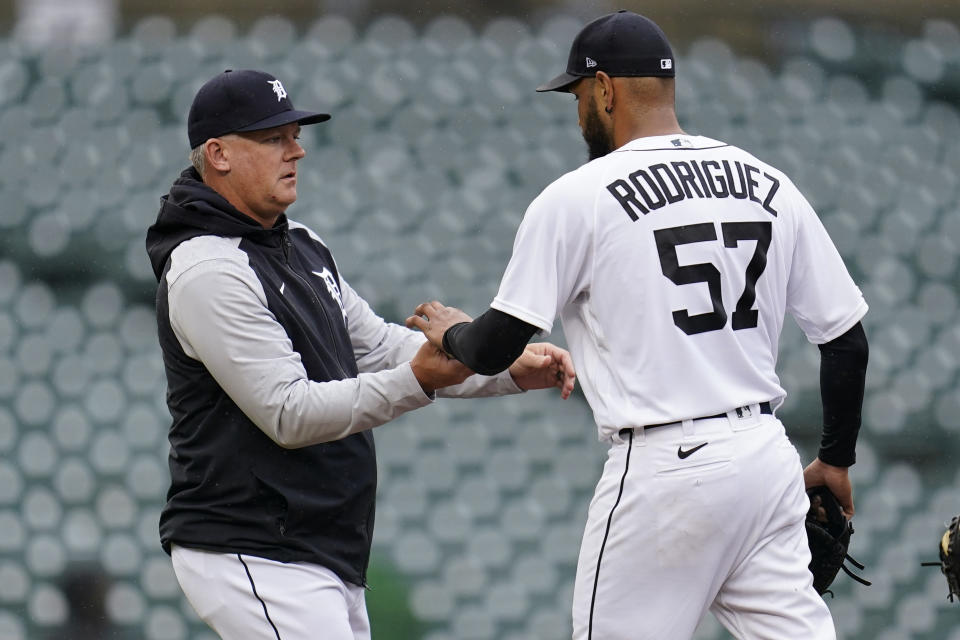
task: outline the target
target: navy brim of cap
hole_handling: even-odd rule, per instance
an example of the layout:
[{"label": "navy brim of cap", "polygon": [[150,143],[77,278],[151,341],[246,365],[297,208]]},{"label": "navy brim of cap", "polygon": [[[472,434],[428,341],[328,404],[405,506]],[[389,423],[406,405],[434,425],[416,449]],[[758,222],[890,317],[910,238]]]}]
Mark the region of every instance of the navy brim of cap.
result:
[{"label": "navy brim of cap", "polygon": [[535,88],[537,92],[559,91],[567,91],[570,85],[583,77],[564,72],[551,80]]},{"label": "navy brim of cap", "polygon": [[261,130],[281,126],[295,122],[304,125],[314,124],[330,120],[331,116],[327,114],[295,110],[288,110],[274,115],[236,130],[238,132],[248,132]]}]

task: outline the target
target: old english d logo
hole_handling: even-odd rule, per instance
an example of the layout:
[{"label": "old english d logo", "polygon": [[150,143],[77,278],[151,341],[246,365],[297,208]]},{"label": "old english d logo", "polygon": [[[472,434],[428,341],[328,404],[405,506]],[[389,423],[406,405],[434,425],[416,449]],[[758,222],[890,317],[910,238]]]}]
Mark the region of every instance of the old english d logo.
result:
[{"label": "old english d logo", "polygon": [[322,271],[312,271],[313,274],[323,279],[329,293],[339,305],[345,322],[347,319],[340,291],[335,278],[328,268],[324,267]]},{"label": "old english d logo", "polygon": [[273,80],[268,82],[271,86],[274,93],[276,94],[278,102],[287,97],[289,97],[283,86],[280,80]]}]

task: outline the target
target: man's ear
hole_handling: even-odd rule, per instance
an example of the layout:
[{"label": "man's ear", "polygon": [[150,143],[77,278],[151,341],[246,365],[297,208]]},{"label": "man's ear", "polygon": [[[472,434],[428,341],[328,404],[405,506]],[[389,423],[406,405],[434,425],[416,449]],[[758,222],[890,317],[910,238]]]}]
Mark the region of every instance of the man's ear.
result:
[{"label": "man's ear", "polygon": [[207,166],[220,172],[226,173],[230,170],[229,151],[220,138],[210,138],[204,144],[204,150]]},{"label": "man's ear", "polygon": [[595,87],[597,102],[603,107],[604,111],[608,114],[612,113],[614,106],[614,85],[610,76],[602,71],[597,71]]}]

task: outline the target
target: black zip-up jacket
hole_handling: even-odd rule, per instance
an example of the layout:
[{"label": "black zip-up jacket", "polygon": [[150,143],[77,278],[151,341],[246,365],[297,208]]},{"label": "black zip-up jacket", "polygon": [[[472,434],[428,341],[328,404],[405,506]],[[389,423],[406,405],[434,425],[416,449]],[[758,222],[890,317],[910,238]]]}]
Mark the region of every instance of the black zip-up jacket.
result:
[{"label": "black zip-up jacket", "polygon": [[[282,216],[270,230],[237,210],[201,180],[193,168],[185,170],[162,201],[156,223],[147,232],[147,250],[158,280],[157,303],[158,333],[168,381],[167,401],[173,420],[169,435],[171,485],[160,521],[161,543],[169,553],[171,544],[219,552],[244,553],[284,562],[303,561],[324,565],[350,583],[364,584],[373,528],[376,469],[373,437],[369,429],[429,403],[407,362],[423,342],[423,336],[380,319],[340,276],[329,250],[311,230]],[[444,394],[466,396],[497,395],[519,391],[507,374],[494,378],[474,377]]]}]

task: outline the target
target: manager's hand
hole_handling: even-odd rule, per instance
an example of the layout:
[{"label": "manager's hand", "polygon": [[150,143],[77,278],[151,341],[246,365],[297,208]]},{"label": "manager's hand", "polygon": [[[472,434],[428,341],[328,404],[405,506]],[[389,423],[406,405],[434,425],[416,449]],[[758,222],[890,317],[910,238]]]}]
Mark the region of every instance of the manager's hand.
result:
[{"label": "manager's hand", "polygon": [[431,394],[437,389],[462,383],[473,374],[471,370],[457,360],[452,359],[428,341],[423,343],[411,360],[410,364],[415,376],[426,394]]},{"label": "manager's hand", "polygon": [[418,329],[424,333],[430,343],[442,350],[444,333],[453,325],[464,322],[469,322],[473,319],[461,310],[454,307],[448,307],[437,301],[423,303],[416,307],[413,315],[407,318],[405,323],[408,328]]},{"label": "manager's hand", "polygon": [[575,372],[571,356],[567,351],[550,343],[541,342],[528,344],[522,354],[509,368],[510,373],[517,385],[523,390],[543,389],[556,387],[560,389],[562,398],[567,399],[571,394],[575,386]]}]

